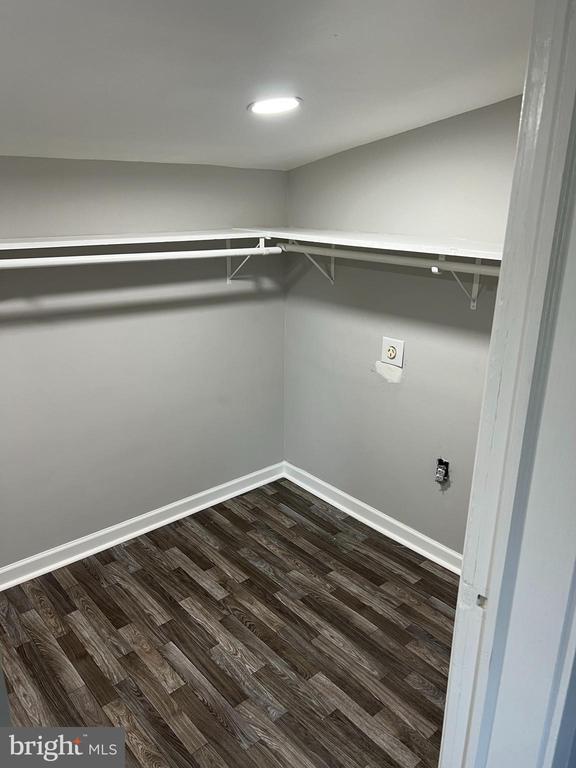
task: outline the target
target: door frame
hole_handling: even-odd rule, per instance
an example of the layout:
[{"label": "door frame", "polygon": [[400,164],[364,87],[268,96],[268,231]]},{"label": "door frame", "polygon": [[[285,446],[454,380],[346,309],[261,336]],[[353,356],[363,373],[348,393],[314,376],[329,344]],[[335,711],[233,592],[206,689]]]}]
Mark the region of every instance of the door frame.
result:
[{"label": "door frame", "polygon": [[576,100],[576,0],[536,0],[536,10],[525,87],[507,230],[490,347],[470,501],[460,589],[458,599],[440,762],[440,768],[479,768],[484,764],[479,756],[480,737],[487,739],[490,699],[498,685],[497,640],[505,631],[510,604],[511,538],[515,521],[521,517],[532,468],[523,460],[525,448],[535,441],[539,426],[532,399],[545,374],[546,356],[537,355],[538,339],[551,335],[557,294],[547,288],[561,278],[557,242],[557,225],[567,201],[562,178],[576,150],[574,111]]}]

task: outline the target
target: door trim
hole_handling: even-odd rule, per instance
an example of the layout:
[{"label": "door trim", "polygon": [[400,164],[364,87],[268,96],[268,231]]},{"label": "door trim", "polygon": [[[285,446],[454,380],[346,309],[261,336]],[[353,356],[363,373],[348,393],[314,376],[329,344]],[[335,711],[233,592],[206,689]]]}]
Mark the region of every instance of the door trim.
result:
[{"label": "door trim", "polygon": [[520,505],[530,481],[530,468],[522,460],[524,447],[534,440],[538,427],[531,401],[547,361],[537,355],[538,339],[550,331],[556,297],[548,288],[557,277],[561,265],[557,258],[556,237],[558,223],[566,203],[563,176],[574,152],[573,120],[576,90],[576,0],[538,0],[526,80],[511,200],[490,350],[472,486],[448,690],[440,768],[479,768],[484,764],[478,753],[480,734],[486,740],[490,699],[498,680],[496,639],[505,629],[510,595],[503,590],[505,568],[511,568],[509,545],[514,521],[521,513]]}]

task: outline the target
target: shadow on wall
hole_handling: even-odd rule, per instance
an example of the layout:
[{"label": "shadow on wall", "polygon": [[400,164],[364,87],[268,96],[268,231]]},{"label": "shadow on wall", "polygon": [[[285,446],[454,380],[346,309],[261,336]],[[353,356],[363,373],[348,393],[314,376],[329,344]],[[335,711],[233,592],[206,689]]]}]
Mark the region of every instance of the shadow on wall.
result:
[{"label": "shadow on wall", "polygon": [[[257,300],[264,301],[281,297],[283,292],[283,266],[279,259],[267,257],[252,257],[238,277],[228,285],[226,278],[226,260],[221,258],[184,262],[143,262],[26,269],[3,272],[0,284],[0,325],[7,326],[40,322],[69,320],[208,307],[221,303],[236,304]],[[90,249],[90,253],[131,252],[129,248]],[[45,250],[32,255],[55,255]],[[234,265],[241,261],[237,256]]]},{"label": "shadow on wall", "polygon": [[[293,256],[285,278],[285,290],[299,299],[340,306],[343,311],[357,311],[363,314],[394,316],[395,320],[401,322],[402,318],[419,323],[431,323],[481,333],[490,333],[498,282],[497,278],[482,275],[477,310],[470,310],[470,301],[450,273],[434,274],[427,270],[406,268],[390,265],[381,265],[371,262],[336,260],[334,286],[306,261]],[[466,288],[470,290],[472,279],[471,275],[458,275]],[[448,307],[446,300],[447,292],[455,294]]]}]

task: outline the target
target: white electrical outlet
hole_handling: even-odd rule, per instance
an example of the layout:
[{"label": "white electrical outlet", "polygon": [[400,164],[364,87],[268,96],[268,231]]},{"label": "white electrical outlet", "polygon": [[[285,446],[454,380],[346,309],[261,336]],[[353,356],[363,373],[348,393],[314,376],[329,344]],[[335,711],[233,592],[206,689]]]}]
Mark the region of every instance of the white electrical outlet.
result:
[{"label": "white electrical outlet", "polygon": [[404,341],[388,337],[383,337],[382,354],[381,361],[390,365],[401,368],[403,367],[404,353]]}]

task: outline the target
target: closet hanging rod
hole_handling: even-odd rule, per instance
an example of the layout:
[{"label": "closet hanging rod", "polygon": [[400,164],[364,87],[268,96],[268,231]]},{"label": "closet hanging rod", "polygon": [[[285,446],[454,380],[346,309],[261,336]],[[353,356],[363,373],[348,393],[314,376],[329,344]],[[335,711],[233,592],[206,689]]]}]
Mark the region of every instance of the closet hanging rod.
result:
[{"label": "closet hanging rod", "polygon": [[346,250],[317,246],[287,243],[280,243],[279,247],[284,252],[297,253],[363,261],[394,265],[430,269],[435,266],[443,272],[455,272],[493,276],[498,276],[500,272],[500,266],[484,264],[449,261],[436,258],[425,258],[375,253],[367,251]]},{"label": "closet hanging rod", "polygon": [[260,255],[268,256],[282,254],[283,250],[279,247],[251,247],[249,248],[234,248],[190,251],[183,251],[131,253],[67,256],[58,256],[23,258],[10,258],[0,259],[0,269],[38,268],[113,263],[190,260],[242,256],[246,257]]}]

